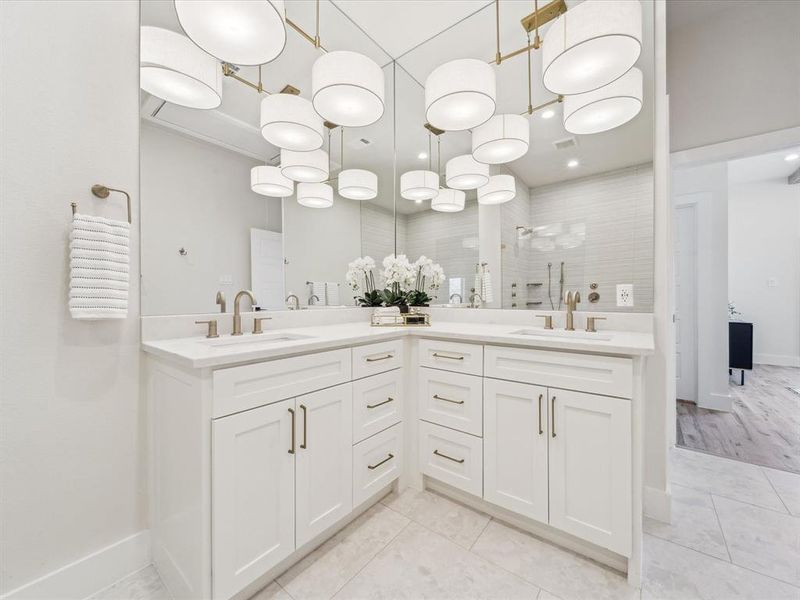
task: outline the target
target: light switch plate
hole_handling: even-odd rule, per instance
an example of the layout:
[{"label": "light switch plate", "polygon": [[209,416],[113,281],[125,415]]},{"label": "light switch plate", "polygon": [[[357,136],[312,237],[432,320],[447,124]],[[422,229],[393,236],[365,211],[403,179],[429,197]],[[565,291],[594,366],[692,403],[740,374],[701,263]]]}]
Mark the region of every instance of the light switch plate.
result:
[{"label": "light switch plate", "polygon": [[618,284],[616,287],[617,307],[634,307],[634,299],[633,284]]}]

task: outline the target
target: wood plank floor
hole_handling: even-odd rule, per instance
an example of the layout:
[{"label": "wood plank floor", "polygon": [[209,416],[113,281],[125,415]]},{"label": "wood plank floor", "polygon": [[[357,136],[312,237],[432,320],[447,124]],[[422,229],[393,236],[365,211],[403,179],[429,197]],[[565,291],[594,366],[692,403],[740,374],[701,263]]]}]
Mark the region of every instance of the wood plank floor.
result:
[{"label": "wood plank floor", "polygon": [[[753,372],[746,372],[744,387],[731,383],[730,389],[733,399],[733,409],[730,413],[703,409],[690,402],[677,401],[677,445],[776,469],[800,473],[800,396],[787,388],[791,387],[800,388],[800,368],[755,365]],[[739,372],[735,370],[733,377],[738,383]]]}]

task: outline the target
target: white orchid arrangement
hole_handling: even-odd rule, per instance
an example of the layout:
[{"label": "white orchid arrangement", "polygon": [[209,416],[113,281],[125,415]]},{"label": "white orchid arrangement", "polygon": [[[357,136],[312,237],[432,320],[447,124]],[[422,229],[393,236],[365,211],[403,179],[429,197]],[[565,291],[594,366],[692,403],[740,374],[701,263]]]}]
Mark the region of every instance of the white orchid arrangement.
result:
[{"label": "white orchid arrangement", "polygon": [[445,277],[444,272],[441,266],[423,255],[414,263],[416,274],[414,288],[407,292],[406,296],[408,304],[414,306],[427,306],[432,300],[428,294],[428,290],[434,291],[439,289],[443,282]]},{"label": "white orchid arrangement", "polygon": [[361,257],[348,264],[348,270],[346,274],[346,282],[355,292],[364,291],[362,296],[356,296],[357,303],[362,306],[379,306],[383,304],[390,306],[425,306],[432,300],[426,292],[438,290],[445,281],[445,275],[441,266],[423,255],[412,264],[405,254],[396,255],[392,254],[385,257],[382,262],[381,278],[384,290],[380,291],[376,290],[373,271],[377,265],[370,256]]},{"label": "white orchid arrangement", "polygon": [[374,270],[376,266],[375,260],[368,256],[364,256],[356,259],[348,264],[348,270],[345,278],[348,285],[355,292],[363,291],[362,296],[355,296],[357,303],[362,306],[379,306],[383,303],[380,294],[375,287]]}]

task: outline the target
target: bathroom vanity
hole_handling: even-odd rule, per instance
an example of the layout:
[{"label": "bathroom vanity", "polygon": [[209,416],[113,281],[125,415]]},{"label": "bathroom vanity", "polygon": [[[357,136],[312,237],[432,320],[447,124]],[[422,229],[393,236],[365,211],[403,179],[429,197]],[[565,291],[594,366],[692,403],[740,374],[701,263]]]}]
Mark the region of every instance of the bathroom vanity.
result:
[{"label": "bathroom vanity", "polygon": [[425,328],[374,328],[363,322],[297,328],[212,340],[197,337],[146,342],[146,387],[152,416],[153,476],[153,559],[175,598],[246,598],[392,490],[409,486],[430,488],[622,571],[638,586],[641,551],[641,423],[644,397],[642,385],[643,358],[653,350],[650,333],[601,332],[593,336],[495,324],[441,322]]}]

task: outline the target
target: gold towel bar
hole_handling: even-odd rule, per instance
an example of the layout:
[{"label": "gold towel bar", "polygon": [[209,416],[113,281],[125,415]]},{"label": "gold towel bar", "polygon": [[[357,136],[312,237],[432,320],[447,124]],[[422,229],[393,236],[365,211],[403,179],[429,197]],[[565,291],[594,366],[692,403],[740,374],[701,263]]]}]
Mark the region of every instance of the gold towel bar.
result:
[{"label": "gold towel bar", "polygon": [[[127,200],[127,211],[128,223],[131,224],[132,222],[131,199],[129,194],[123,190],[112,188],[99,184],[96,184],[91,187],[91,191],[93,195],[99,198],[104,199],[108,198],[111,192],[116,192],[124,194]],[[73,216],[77,211],[77,203],[72,201],[71,206]]]}]

